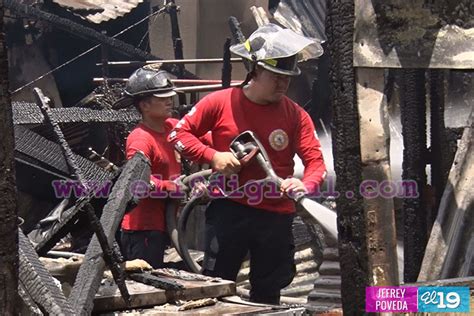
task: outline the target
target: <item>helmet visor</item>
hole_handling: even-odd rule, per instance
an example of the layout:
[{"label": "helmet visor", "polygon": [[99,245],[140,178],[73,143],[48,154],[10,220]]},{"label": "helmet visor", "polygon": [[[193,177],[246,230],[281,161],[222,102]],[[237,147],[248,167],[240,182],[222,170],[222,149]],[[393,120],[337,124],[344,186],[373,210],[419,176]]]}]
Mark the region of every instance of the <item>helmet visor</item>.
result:
[{"label": "helmet visor", "polygon": [[153,93],[153,96],[160,98],[165,98],[172,97],[176,95],[176,92],[172,90],[171,91],[159,92]]}]

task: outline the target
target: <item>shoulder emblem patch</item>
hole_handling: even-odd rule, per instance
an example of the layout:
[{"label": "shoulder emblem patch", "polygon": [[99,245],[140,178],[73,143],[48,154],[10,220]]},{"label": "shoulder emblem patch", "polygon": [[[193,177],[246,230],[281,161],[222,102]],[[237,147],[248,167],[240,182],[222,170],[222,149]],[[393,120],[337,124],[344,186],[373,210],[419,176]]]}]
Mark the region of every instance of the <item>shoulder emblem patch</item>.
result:
[{"label": "shoulder emblem patch", "polygon": [[279,151],[283,150],[284,149],[288,146],[289,141],[287,133],[283,130],[281,129],[277,129],[273,131],[272,131],[270,135],[269,136],[269,141],[270,145],[274,150]]}]

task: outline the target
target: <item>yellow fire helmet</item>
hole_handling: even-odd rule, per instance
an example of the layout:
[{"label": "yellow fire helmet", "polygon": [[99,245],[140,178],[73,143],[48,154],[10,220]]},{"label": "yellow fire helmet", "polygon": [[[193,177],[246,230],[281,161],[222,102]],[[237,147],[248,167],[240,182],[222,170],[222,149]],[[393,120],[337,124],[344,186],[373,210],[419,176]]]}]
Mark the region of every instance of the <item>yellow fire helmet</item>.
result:
[{"label": "yellow fire helmet", "polygon": [[289,29],[285,29],[275,24],[270,23],[260,27],[254,32],[250,36],[245,42],[231,46],[230,50],[235,54],[251,61],[261,66],[270,71],[280,74],[291,76],[298,76],[301,72],[297,66],[297,62],[309,59],[317,58],[323,54],[323,49],[318,39],[313,39],[300,35]]}]

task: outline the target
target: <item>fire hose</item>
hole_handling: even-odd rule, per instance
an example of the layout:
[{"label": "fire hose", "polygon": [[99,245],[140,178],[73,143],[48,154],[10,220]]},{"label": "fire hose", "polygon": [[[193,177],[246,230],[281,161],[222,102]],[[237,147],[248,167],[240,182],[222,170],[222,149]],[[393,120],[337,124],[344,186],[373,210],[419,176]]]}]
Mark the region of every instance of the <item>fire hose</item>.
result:
[{"label": "fire hose", "polygon": [[[166,225],[169,236],[172,244],[175,248],[180,256],[183,256],[180,243],[178,237],[179,234],[177,226],[176,209],[176,203],[168,199],[166,206]],[[207,169],[192,174],[186,177],[181,180],[182,184],[189,187],[193,184],[196,179],[204,179],[208,177],[212,174],[212,169]],[[181,212],[182,215],[184,210],[185,212],[187,204],[192,204],[192,209],[196,203],[196,201],[191,203],[192,198],[186,205]],[[189,213],[186,217],[186,222],[189,215]],[[188,248],[185,246],[186,250]],[[186,226],[186,224],[183,225]]]},{"label": "fire hose", "polygon": [[[265,172],[267,176],[263,181],[274,181],[279,189],[283,181],[275,172],[267,155],[263,146],[254,134],[250,131],[245,131],[236,137],[230,144],[230,150],[243,165],[253,159],[257,160],[259,164]],[[192,258],[186,245],[185,236],[187,222],[191,213],[195,206],[201,202],[202,195],[194,195],[186,204],[182,210],[176,226],[176,219],[174,209],[167,208],[167,224],[172,242],[175,247],[190,270],[196,273],[201,273],[201,266]],[[320,224],[324,231],[330,235],[333,239],[337,239],[336,213],[328,208],[305,196],[304,192],[299,192],[293,195],[289,195],[296,203],[301,205],[306,212]],[[194,179],[202,178],[213,174],[212,170],[208,169],[191,175],[183,179],[183,184],[188,185],[193,183]]]}]

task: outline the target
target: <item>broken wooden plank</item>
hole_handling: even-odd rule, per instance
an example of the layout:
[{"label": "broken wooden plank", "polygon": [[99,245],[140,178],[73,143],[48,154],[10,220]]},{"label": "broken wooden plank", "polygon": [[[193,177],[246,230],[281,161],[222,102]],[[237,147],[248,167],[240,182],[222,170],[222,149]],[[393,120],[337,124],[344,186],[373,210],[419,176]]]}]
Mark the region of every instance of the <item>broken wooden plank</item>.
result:
[{"label": "broken wooden plank", "polygon": [[[137,152],[133,158],[127,162],[122,172],[113,188],[110,196],[103,210],[101,218],[101,223],[108,240],[110,247],[113,244],[115,235],[126,209],[127,205],[132,198],[132,184],[136,181],[143,181],[148,183],[150,175],[150,162],[142,153]],[[84,262],[80,269],[72,290],[69,300],[74,309],[79,314],[84,315],[88,315],[92,312],[93,299],[98,290],[103,272],[105,268],[105,263],[102,257],[102,249],[96,236],[94,236],[91,241],[86,252]]]},{"label": "broken wooden plank", "polygon": [[433,226],[424,256],[421,269],[417,281],[425,281],[472,275],[474,262],[474,258],[472,242],[469,242],[472,237],[473,231],[472,219],[474,215],[473,201],[474,197],[474,150],[473,141],[474,137],[473,114],[471,113],[468,125],[465,129],[457,150],[453,164],[450,171],[447,184],[441,200],[437,218]]},{"label": "broken wooden plank", "polygon": [[[210,297],[218,297],[234,295],[236,291],[234,282],[225,280],[213,282],[201,281],[189,281],[167,278],[170,281],[175,281],[185,288],[175,291],[158,289],[152,286],[128,280],[126,282],[128,290],[130,294],[131,303],[130,308],[136,308],[150,306],[159,305],[178,300],[192,300]],[[127,308],[122,300],[115,284],[110,284],[107,286],[102,286],[96,296],[94,302],[94,312],[99,312],[123,309]]]},{"label": "broken wooden plank", "polygon": [[270,23],[267,13],[262,7],[251,6],[250,9],[251,12],[254,17],[255,21],[259,27],[260,27],[269,23]]},{"label": "broken wooden plank", "polygon": [[80,184],[85,184],[85,179],[83,174],[79,167],[74,154],[69,146],[61,129],[58,122],[53,119],[51,113],[51,109],[49,105],[50,99],[43,94],[42,90],[38,88],[34,88],[34,94],[37,104],[46,120],[47,123],[52,126],[55,135],[65,158],[67,167],[72,175],[82,183]]},{"label": "broken wooden plank", "polygon": [[125,274],[123,270],[120,265],[122,263],[123,259],[119,251],[118,246],[114,248],[115,244],[115,240],[114,239],[111,245],[106,235],[100,222],[96,215],[93,207],[89,203],[85,207],[89,219],[89,223],[92,228],[92,230],[100,245],[102,250],[103,259],[110,270],[117,285],[121,293],[123,299],[129,304],[130,297],[125,284]]},{"label": "broken wooden plank", "polygon": [[367,246],[369,262],[369,272],[370,286],[387,286],[399,284],[397,257],[394,206],[393,197],[384,195],[379,190],[380,184],[392,182],[389,153],[390,133],[387,99],[384,94],[385,74],[384,69],[375,69],[357,68],[356,73],[357,83],[356,87],[358,102],[360,129],[360,139],[363,182],[360,188],[368,191],[366,192],[361,191],[364,198],[363,203],[365,211],[365,218],[367,230]]},{"label": "broken wooden plank", "polygon": [[129,278],[135,281],[152,286],[156,288],[157,288],[165,290],[179,290],[184,289],[182,285],[174,281],[170,281],[169,279],[163,277],[159,277],[155,275],[153,275],[149,273],[131,273],[130,275],[129,273]]},{"label": "broken wooden plank", "polygon": [[[163,316],[198,315],[240,315],[244,316],[252,315],[256,315],[273,311],[271,307],[266,307],[245,305],[236,303],[219,301],[214,305],[185,311],[179,310],[180,306],[167,304],[162,306],[157,306],[139,311],[142,313],[149,316],[153,315],[158,316]],[[130,312],[126,311],[122,313],[115,312],[114,315],[119,316],[130,316]]]},{"label": "broken wooden plank", "polygon": [[216,298],[204,298],[204,299],[188,301],[178,307],[178,311],[184,311],[198,308],[208,306],[213,306],[218,302]]},{"label": "broken wooden plank", "polygon": [[36,252],[40,255],[44,255],[51,249],[55,246],[57,242],[69,232],[80,215],[83,208],[94,198],[94,193],[90,193],[89,195],[83,198],[78,199],[74,205],[66,210],[61,214],[61,220],[57,222],[50,228],[44,234],[39,242],[35,246]]},{"label": "broken wooden plank", "polygon": [[50,258],[40,257],[40,261],[44,264],[45,268],[50,272],[53,277],[57,279],[61,282],[66,282],[70,284],[73,284],[77,274],[83,262],[83,258],[77,257],[73,257],[68,259],[62,258]]},{"label": "broken wooden plank", "polygon": [[[50,99],[45,96],[40,88],[34,88],[34,93],[37,103],[47,122],[51,125],[62,150],[71,174],[79,181],[80,185],[90,190],[87,180],[82,172],[71,148],[66,140],[59,124],[52,116],[50,107],[49,105]],[[114,252],[113,245],[109,245],[107,238],[91,204],[86,204],[84,208],[88,217],[90,225],[102,249],[104,259],[112,273],[115,281],[120,289],[123,299],[127,302],[129,302],[129,296],[124,281],[124,274],[120,267],[120,262],[116,259],[120,256]]]}]

